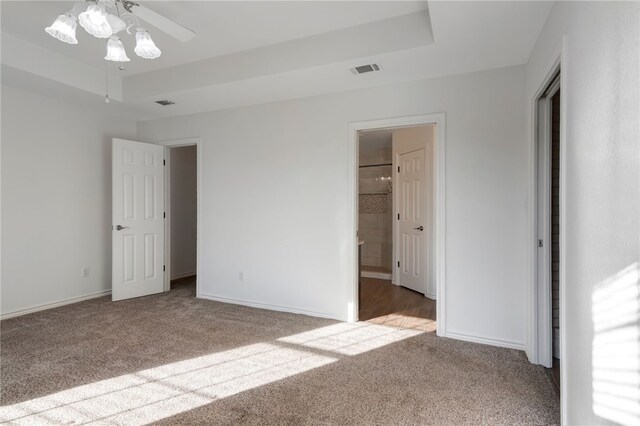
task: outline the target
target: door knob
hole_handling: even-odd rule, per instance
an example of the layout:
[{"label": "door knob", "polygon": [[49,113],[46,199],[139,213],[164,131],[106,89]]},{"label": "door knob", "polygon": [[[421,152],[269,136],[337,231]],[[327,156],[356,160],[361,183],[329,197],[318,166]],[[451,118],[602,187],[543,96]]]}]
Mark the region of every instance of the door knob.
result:
[{"label": "door knob", "polygon": [[413,229],[421,231],[423,231],[424,227],[423,229],[423,226],[420,226]]},{"label": "door knob", "polygon": [[116,225],[115,228],[115,230],[119,231],[124,229],[128,229],[128,227],[125,227],[120,225]]}]

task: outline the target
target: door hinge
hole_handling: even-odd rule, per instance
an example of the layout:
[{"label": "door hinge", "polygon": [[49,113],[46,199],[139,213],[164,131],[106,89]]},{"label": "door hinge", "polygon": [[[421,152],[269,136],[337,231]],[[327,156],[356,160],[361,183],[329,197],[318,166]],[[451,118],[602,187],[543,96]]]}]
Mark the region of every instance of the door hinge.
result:
[{"label": "door hinge", "polygon": [[163,218],[166,218],[166,212],[163,212]]},{"label": "door hinge", "polygon": [[400,220],[400,215],[398,212],[397,216],[397,220]]},{"label": "door hinge", "polygon": [[400,265],[400,261],[397,262],[397,266],[399,269]]},{"label": "door hinge", "polygon": [[163,166],[166,166],[166,161],[167,160],[163,159]]},{"label": "door hinge", "polygon": [[164,264],[163,266],[163,272],[167,271],[166,270],[166,266]]},{"label": "door hinge", "polygon": [[400,166],[398,166],[397,171],[398,169],[398,173],[400,173]]},{"label": "door hinge", "polygon": [[542,239],[538,239],[538,247],[541,248],[543,247],[543,241]]}]

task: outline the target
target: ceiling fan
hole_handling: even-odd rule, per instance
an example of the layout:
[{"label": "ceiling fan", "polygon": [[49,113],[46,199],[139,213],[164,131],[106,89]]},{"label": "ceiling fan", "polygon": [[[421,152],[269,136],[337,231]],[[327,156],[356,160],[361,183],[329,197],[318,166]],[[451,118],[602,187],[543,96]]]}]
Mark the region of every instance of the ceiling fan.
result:
[{"label": "ceiling fan", "polygon": [[105,59],[109,61],[122,62],[130,62],[118,33],[124,31],[128,34],[133,35],[131,29],[135,26],[136,46],[134,50],[137,55],[146,59],[155,59],[161,55],[161,51],[155,44],[146,30],[140,26],[140,19],[161,30],[180,41],[187,42],[195,36],[194,32],[163,16],[131,0],[89,0],[75,3],[72,9],[58,16],[54,23],[45,29],[48,34],[61,41],[71,44],[77,44],[76,33],[77,24],[80,23],[83,29],[95,37],[107,39],[107,52]]}]

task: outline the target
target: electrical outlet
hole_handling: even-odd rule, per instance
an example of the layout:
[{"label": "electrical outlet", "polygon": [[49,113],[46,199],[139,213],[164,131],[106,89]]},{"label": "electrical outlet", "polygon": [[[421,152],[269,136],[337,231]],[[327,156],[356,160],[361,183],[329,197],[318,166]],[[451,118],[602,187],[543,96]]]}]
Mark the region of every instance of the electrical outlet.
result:
[{"label": "electrical outlet", "polygon": [[82,271],[82,275],[80,275],[84,278],[89,277],[90,273],[90,268],[88,267],[83,267]]}]

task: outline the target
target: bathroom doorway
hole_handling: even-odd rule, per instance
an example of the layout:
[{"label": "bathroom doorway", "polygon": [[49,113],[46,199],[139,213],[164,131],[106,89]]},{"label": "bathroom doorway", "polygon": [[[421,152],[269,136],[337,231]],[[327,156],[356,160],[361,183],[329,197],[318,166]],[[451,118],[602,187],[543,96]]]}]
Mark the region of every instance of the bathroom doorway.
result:
[{"label": "bathroom doorway", "polygon": [[420,126],[363,130],[358,133],[358,207],[359,279],[359,310],[359,320],[435,332],[436,325],[435,238],[435,169],[434,164],[435,124]]}]

